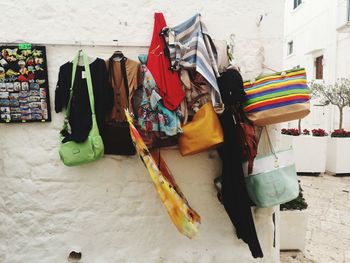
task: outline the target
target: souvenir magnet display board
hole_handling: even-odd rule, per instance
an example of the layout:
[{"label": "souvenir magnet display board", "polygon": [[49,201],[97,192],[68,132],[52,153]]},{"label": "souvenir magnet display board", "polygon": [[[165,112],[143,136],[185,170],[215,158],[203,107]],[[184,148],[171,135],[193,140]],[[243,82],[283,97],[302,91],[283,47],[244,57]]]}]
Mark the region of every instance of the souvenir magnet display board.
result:
[{"label": "souvenir magnet display board", "polygon": [[51,121],[47,69],[45,46],[33,46],[29,44],[20,44],[16,46],[6,46],[0,45],[0,122],[42,122]]}]

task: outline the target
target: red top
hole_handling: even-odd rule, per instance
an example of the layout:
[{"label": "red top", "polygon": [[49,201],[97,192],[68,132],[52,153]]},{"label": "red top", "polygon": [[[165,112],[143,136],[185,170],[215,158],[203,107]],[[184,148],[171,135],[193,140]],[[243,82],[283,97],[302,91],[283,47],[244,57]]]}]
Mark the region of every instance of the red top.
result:
[{"label": "red top", "polygon": [[164,106],[170,110],[174,110],[178,107],[185,96],[179,77],[177,72],[170,71],[170,64],[168,59],[164,53],[165,47],[165,42],[163,38],[160,34],[161,30],[166,27],[166,23],[164,17],[162,13],[154,13],[154,27],[152,39],[149,50],[148,54],[147,67],[151,73],[158,87],[160,96],[162,97]]}]

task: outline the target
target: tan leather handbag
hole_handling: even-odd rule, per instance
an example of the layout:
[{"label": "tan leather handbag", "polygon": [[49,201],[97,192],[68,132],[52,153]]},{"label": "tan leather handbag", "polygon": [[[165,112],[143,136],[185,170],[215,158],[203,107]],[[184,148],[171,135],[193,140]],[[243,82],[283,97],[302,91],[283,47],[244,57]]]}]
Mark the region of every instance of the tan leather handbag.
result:
[{"label": "tan leather handbag", "polygon": [[211,102],[210,101],[205,104],[197,111],[193,117],[192,121],[182,126],[183,132],[179,137],[179,146],[180,152],[183,156],[190,155],[209,150],[217,147],[224,141],[224,136],[222,128],[220,122]]}]

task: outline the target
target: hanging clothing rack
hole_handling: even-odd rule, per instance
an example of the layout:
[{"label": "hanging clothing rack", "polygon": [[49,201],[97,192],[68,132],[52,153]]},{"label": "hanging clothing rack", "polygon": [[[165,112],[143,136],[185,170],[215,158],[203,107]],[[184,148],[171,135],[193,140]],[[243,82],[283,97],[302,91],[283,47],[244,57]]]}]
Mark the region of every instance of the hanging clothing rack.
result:
[{"label": "hanging clothing rack", "polygon": [[[103,42],[97,41],[98,42],[86,40],[80,41],[73,41],[69,40],[65,41],[66,40],[60,41],[61,40],[53,41],[36,41],[24,40],[20,39],[14,40],[0,39],[0,45],[7,45],[12,44],[14,45],[24,43],[32,44],[33,46],[37,45],[41,45],[64,46],[85,46],[96,47],[94,46],[103,47],[119,47],[123,48],[127,47],[142,48],[149,48],[149,44],[131,44],[121,43],[120,44],[118,40],[107,41]],[[242,37],[244,38],[235,39],[236,41],[239,40],[241,41],[244,40],[248,41],[259,40],[259,38],[246,38]],[[266,38],[262,38],[265,40],[282,40],[282,38],[278,37],[270,37]]]},{"label": "hanging clothing rack", "polygon": [[140,44],[126,44],[122,43],[120,44],[118,40],[115,40],[103,42],[87,41],[89,40],[83,41],[37,41],[23,40],[19,39],[17,40],[11,41],[4,39],[0,39],[0,45],[10,44],[14,44],[14,45],[22,43],[28,43],[34,45],[43,45],[64,46],[89,46],[93,47],[97,46],[104,47],[129,47],[144,48],[148,48],[149,46],[150,45]]}]

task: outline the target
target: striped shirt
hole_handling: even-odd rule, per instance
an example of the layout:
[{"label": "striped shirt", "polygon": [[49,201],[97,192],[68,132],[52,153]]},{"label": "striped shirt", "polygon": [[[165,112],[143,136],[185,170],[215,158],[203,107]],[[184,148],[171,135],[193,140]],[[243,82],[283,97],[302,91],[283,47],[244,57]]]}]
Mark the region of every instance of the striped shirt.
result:
[{"label": "striped shirt", "polygon": [[216,78],[220,76],[216,60],[217,56],[216,49],[204,23],[201,20],[201,14],[196,14],[196,15],[179,25],[172,28],[167,27],[162,31],[166,33],[165,38],[170,54],[171,65],[173,70],[178,70],[182,68],[187,69],[194,69],[204,77],[213,89],[212,98],[214,106],[217,106],[222,104],[219,90]]}]

